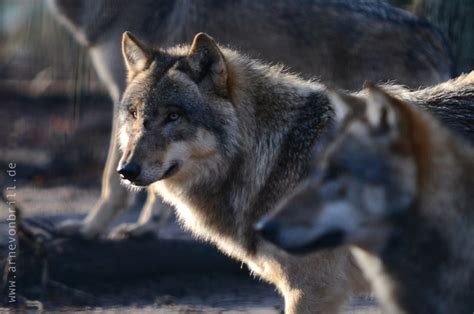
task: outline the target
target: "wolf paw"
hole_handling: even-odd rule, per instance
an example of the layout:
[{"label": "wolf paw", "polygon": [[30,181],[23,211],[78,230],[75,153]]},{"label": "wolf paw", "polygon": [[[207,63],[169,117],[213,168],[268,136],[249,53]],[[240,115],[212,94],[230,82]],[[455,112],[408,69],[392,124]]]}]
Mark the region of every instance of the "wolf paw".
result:
[{"label": "wolf paw", "polygon": [[110,233],[108,237],[110,239],[116,240],[120,240],[134,238],[157,238],[157,226],[154,224],[145,224],[129,223],[125,223],[119,225],[113,229]]},{"label": "wolf paw", "polygon": [[68,237],[79,237],[87,239],[92,239],[97,237],[100,234],[96,232],[90,232],[88,229],[86,224],[82,220],[78,220],[68,219],[58,224],[55,229],[55,232],[60,235]]},{"label": "wolf paw", "polygon": [[69,219],[62,222],[58,225],[56,227],[56,232],[61,235],[68,236],[80,235],[81,234],[81,230],[83,227],[83,222],[80,220],[75,220]]}]

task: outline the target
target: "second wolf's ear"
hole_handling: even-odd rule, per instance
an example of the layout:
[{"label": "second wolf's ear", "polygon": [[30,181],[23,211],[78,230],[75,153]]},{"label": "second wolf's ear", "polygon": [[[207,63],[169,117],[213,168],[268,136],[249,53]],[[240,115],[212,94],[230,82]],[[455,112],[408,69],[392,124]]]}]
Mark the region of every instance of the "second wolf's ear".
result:
[{"label": "second wolf's ear", "polygon": [[221,51],[212,37],[204,33],[198,33],[194,38],[192,45],[188,53],[188,59],[191,69],[195,72],[197,76],[201,78],[209,75],[214,85],[217,94],[223,97],[227,97],[229,92],[228,89],[228,72],[225,59]]},{"label": "second wolf's ear", "polygon": [[396,100],[386,92],[380,88],[372,84],[365,84],[368,91],[368,95],[366,112],[367,118],[371,126],[376,128],[389,129],[395,127],[397,123],[397,110],[395,104]]},{"label": "second wolf's ear", "polygon": [[129,77],[139,72],[144,70],[148,65],[151,58],[151,52],[149,48],[129,32],[124,32],[122,39],[122,52],[127,69]]},{"label": "second wolf's ear", "polygon": [[334,113],[335,121],[339,123],[345,119],[351,111],[351,106],[347,100],[346,98],[347,96],[333,89],[329,88],[327,88],[326,93],[329,99],[332,108]]}]

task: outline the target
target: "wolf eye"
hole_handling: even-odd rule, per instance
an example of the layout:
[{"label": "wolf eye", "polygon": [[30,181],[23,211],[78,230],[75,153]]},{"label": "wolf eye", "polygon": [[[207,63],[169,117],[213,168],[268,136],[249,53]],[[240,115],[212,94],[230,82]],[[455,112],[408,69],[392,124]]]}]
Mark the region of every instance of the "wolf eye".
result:
[{"label": "wolf eye", "polygon": [[175,121],[179,119],[180,118],[180,114],[175,112],[171,112],[173,113],[168,114],[167,119],[167,121]]}]

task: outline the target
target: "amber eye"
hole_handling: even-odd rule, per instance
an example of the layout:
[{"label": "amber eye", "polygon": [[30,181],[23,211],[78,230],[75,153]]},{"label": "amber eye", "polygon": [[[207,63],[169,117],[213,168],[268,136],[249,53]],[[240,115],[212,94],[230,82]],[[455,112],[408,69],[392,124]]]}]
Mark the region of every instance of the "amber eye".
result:
[{"label": "amber eye", "polygon": [[180,118],[180,114],[175,112],[168,114],[167,120],[170,121],[175,121],[179,119]]}]

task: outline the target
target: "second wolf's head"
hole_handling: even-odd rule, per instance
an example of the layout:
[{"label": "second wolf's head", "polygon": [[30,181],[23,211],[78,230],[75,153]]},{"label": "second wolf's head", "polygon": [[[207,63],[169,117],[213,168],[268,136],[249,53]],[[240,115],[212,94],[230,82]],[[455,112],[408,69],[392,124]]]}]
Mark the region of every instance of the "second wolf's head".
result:
[{"label": "second wolf's head", "polygon": [[196,180],[217,175],[226,165],[222,158],[231,154],[236,150],[237,120],[233,105],[229,99],[229,73],[223,53],[211,37],[203,33],[197,34],[191,47],[177,47],[166,50],[152,49],[139,41],[129,33],[123,33],[122,50],[128,72],[128,83],[118,110],[119,142],[123,154],[117,169],[125,183],[138,187],[145,186],[164,179],[183,180],[191,177]]},{"label": "second wolf's head", "polygon": [[264,237],[281,247],[293,253],[304,253],[315,250],[345,244],[352,244],[372,248],[382,245],[386,239],[395,228],[393,224],[402,213],[410,208],[415,203],[423,161],[424,148],[423,127],[424,122],[410,106],[391,96],[379,88],[370,85],[367,98],[344,95],[334,92],[327,92],[335,113],[336,129],[332,138],[317,159],[313,175],[294,192],[292,196],[284,201],[273,215],[265,218],[257,225]]}]

